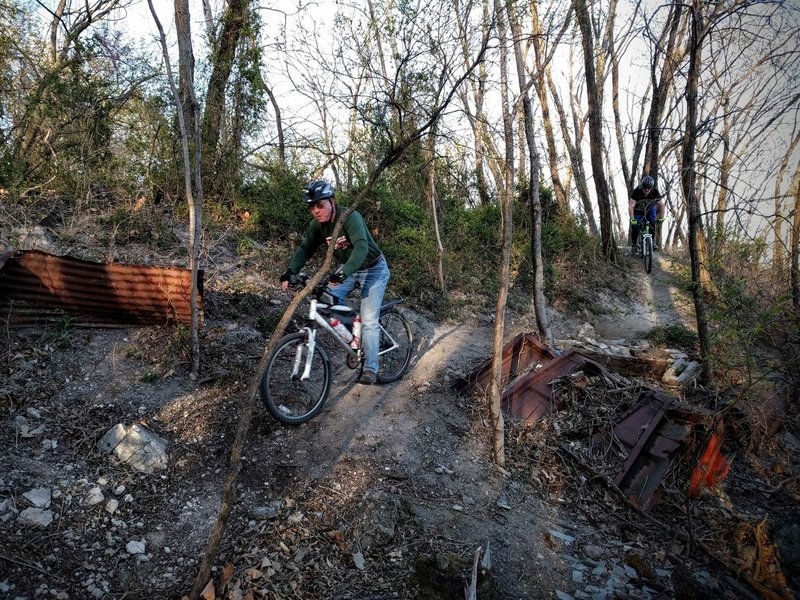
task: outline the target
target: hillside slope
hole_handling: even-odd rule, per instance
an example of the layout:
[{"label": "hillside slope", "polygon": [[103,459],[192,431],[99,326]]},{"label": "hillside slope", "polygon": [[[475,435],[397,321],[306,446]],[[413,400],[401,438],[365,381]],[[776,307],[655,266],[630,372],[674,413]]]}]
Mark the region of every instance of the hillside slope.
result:
[{"label": "hillside slope", "polygon": [[[237,486],[237,499],[215,570],[218,598],[461,598],[477,548],[487,549],[478,598],[679,597],[681,588],[751,596],[747,588],[729,581],[723,570],[700,552],[679,560],[680,541],[654,525],[676,515],[641,516],[578,470],[557,464],[547,444],[533,447],[525,440],[543,432],[509,424],[509,468],[500,470],[491,462],[486,400],[456,396],[450,385],[488,357],[492,316],[480,314],[464,323],[435,324],[406,307],[418,343],[410,371],[400,382],[385,386],[359,386],[346,366],[335,372],[335,389],[322,414],[297,429],[278,426],[260,405],[255,410]],[[178,598],[190,588],[215,519],[240,408],[265,340],[257,320],[289,301],[253,263],[209,274],[203,347],[206,378],[196,385],[188,380],[180,330],[166,327],[123,330],[5,329],[4,382],[0,389],[5,422],[0,470],[0,562],[0,598]],[[687,319],[687,303],[672,286],[666,261],[652,276],[634,275],[641,303],[605,298],[606,311],[589,322],[604,339],[636,339],[656,325]],[[169,441],[169,468],[153,474],[138,473],[97,450],[97,442],[115,424],[141,423]],[[54,519],[47,525],[32,526],[19,516],[44,494]],[[555,315],[556,336],[572,338],[585,323]],[[531,329],[527,316],[512,315],[508,336]]]}]

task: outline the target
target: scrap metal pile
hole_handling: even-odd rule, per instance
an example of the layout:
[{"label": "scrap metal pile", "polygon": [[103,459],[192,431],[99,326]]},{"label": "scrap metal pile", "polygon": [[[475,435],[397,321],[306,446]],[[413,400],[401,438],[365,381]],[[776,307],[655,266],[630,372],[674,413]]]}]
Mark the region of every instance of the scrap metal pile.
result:
[{"label": "scrap metal pile", "polygon": [[[515,470],[541,486],[549,497],[576,507],[588,501],[581,495],[589,482],[599,480],[615,494],[588,499],[616,510],[621,501],[659,531],[662,537],[674,537],[665,547],[691,546],[725,567],[733,580],[744,580],[765,598],[792,598],[773,547],[763,534],[766,519],[753,522],[721,508],[719,503],[695,505],[696,523],[677,523],[686,516],[690,499],[711,497],[704,490],[715,491],[731,471],[731,460],[722,452],[726,429],[723,411],[681,400],[651,386],[643,380],[624,377],[605,368],[600,363],[572,349],[562,353],[543,344],[535,334],[519,334],[503,349],[501,407],[509,419],[506,447]],[[491,359],[454,385],[456,392],[486,394],[491,378]],[[759,560],[746,559],[754,547]],[[652,516],[651,511],[658,506],[658,515]]]}]

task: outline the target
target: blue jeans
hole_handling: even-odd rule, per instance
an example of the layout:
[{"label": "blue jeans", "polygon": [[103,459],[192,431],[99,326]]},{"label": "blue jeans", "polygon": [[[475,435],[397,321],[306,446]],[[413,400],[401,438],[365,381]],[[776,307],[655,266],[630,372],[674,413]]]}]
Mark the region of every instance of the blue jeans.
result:
[{"label": "blue jeans", "polygon": [[361,341],[365,357],[364,369],[378,373],[378,358],[380,334],[379,325],[380,309],[383,302],[384,293],[390,276],[390,272],[385,258],[381,256],[374,265],[369,268],[357,271],[338,285],[329,287],[331,293],[341,304],[352,292],[357,282],[361,285],[361,297],[360,314],[362,322],[362,328]]},{"label": "blue jeans", "polygon": [[637,221],[637,223],[632,225],[632,230],[631,234],[632,246],[636,246],[638,239],[641,227],[644,224],[645,220],[651,223],[651,232],[654,232],[654,225],[656,221],[656,206],[654,205],[649,208],[646,215],[642,212],[634,212],[634,217]]}]

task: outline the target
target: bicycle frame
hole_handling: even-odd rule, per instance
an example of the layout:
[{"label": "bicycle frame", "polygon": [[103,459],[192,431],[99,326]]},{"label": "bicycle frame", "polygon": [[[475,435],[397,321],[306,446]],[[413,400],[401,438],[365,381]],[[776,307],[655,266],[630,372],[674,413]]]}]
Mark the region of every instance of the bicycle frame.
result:
[{"label": "bicycle frame", "polygon": [[[329,333],[344,350],[352,357],[358,358],[361,349],[353,349],[349,344],[344,341],[328,322],[317,310],[318,302],[315,298],[310,301],[310,306],[308,318],[308,323],[314,323]],[[310,375],[312,366],[311,363],[316,343],[317,330],[314,326],[308,325],[302,329],[306,331],[308,342],[305,363],[303,366],[303,371],[299,378],[301,380],[307,379]],[[303,346],[298,346],[292,373],[292,377],[296,378],[301,365],[302,357],[302,350]],[[387,335],[392,342],[392,346],[383,350],[378,353],[379,356],[392,351],[399,347],[395,339],[380,325],[382,332]]]}]

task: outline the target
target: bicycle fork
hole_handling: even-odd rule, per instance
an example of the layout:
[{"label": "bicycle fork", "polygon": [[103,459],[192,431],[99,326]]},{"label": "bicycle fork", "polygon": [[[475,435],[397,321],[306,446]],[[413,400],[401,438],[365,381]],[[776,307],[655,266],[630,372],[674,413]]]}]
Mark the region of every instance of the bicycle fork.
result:
[{"label": "bicycle fork", "polygon": [[[306,337],[306,342],[302,344],[298,344],[296,348],[291,378],[295,380],[299,379],[302,381],[307,380],[310,375],[312,366],[312,360],[316,343],[316,331],[310,327],[305,327]],[[303,360],[303,354],[305,348],[305,360]],[[299,374],[302,370],[302,374]]]}]

